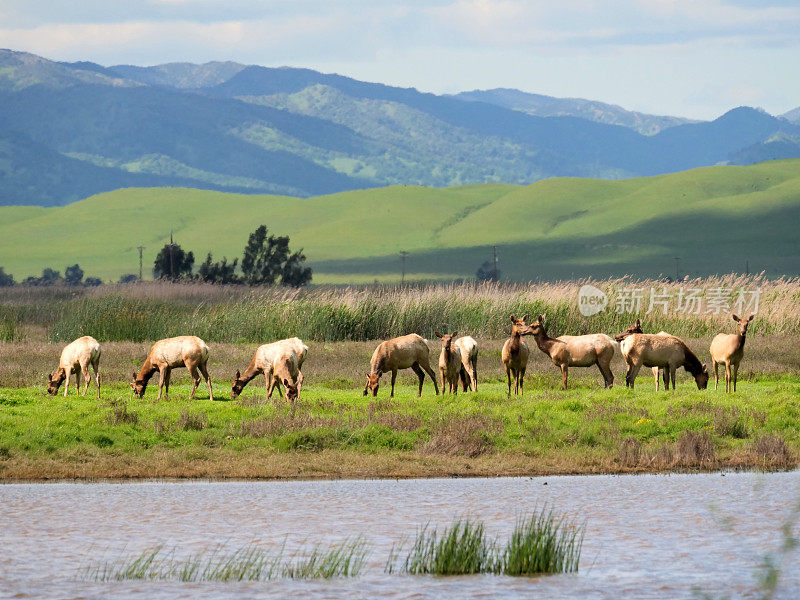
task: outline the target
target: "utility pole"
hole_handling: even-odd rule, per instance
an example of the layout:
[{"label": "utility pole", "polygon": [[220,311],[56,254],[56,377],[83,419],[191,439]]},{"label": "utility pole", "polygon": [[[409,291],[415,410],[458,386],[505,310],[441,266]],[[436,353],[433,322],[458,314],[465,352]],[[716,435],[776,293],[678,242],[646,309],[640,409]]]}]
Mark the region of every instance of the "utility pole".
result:
[{"label": "utility pole", "polygon": [[749,275],[749,260],[746,260],[746,275]]},{"label": "utility pole", "polygon": [[499,281],[498,272],[498,267],[497,246],[493,244],[493,275],[494,281]]},{"label": "utility pole", "polygon": [[405,276],[406,270],[406,259],[409,253],[406,251],[400,251],[400,256],[402,260],[402,266],[401,285],[405,284],[404,283]]},{"label": "utility pole", "polygon": [[676,283],[679,279],[679,269],[680,257],[674,257],[674,259],[676,262]]},{"label": "utility pole", "polygon": [[141,246],[137,246],[137,249],[139,253],[139,280],[141,281],[143,278],[143,251],[146,247],[139,245]]}]

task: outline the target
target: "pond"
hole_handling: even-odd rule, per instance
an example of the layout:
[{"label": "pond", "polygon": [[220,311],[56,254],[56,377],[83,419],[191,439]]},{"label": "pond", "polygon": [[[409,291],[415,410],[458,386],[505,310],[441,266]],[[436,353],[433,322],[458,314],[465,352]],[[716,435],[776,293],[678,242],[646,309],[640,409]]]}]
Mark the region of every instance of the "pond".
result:
[{"label": "pond", "polygon": [[[243,597],[366,598],[515,598],[521,596],[555,598],[626,598],[760,597],[758,571],[767,553],[777,554],[782,542],[781,528],[800,501],[800,472],[762,474],[746,473],[469,479],[295,481],[272,482],[15,483],[0,485],[1,524],[0,587],[3,597],[28,598],[239,598]],[[482,518],[491,534],[507,536],[518,516],[549,503],[560,513],[585,521],[587,530],[578,574],[517,578],[487,575],[444,578],[384,573],[384,566],[393,544],[411,537],[422,524],[446,525],[459,516]],[[149,581],[99,582],[85,580],[85,568],[102,561],[136,554],[157,544],[187,554],[223,545],[237,547],[252,543],[295,550],[319,543],[336,543],[360,534],[367,541],[371,553],[359,578],[322,581],[277,580],[245,583],[184,583]],[[797,552],[786,555],[776,598],[792,598],[800,587]]]}]

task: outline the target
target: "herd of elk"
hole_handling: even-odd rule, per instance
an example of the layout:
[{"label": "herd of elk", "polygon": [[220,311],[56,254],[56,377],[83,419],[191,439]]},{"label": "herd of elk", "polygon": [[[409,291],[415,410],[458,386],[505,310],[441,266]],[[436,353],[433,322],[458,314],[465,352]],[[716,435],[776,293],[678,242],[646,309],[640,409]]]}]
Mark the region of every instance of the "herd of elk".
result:
[{"label": "herd of elk", "polygon": [[[511,335],[502,347],[501,358],[506,374],[509,397],[514,378],[514,394],[524,394],[524,378],[530,354],[524,336],[532,335],[538,347],[562,371],[562,389],[567,389],[569,368],[597,366],[603,376],[605,388],[611,388],[615,380],[610,365],[617,348],[626,364],[626,385],[632,389],[641,366],[652,368],[657,391],[659,387],[659,371],[663,370],[664,387],[675,389],[677,369],[684,367],[694,378],[698,389],[706,389],[710,377],[708,369],[682,339],[665,332],[645,334],[640,319],[613,339],[602,333],[551,338],[545,328],[545,317],[540,315],[529,325],[527,314],[520,318],[511,315]],[[208,385],[209,399],[213,400],[212,384],[207,368],[209,350],[204,341],[195,336],[182,336],[160,340],[153,345],[138,375],[134,371],[130,385],[137,396],[143,398],[148,382],[155,373],[159,372],[159,389],[157,399],[168,397],[171,371],[180,367],[187,368],[194,384],[190,395],[193,399],[202,376]],[[267,399],[271,398],[275,388],[291,402],[297,400],[303,384],[302,367],[309,348],[297,337],[260,345],[243,374],[237,369],[231,390],[231,399],[236,399],[248,383],[260,374],[264,374]],[[430,351],[427,340],[415,333],[381,342],[373,353],[363,395],[377,396],[382,374],[391,372],[391,397],[393,397],[398,370],[411,368],[418,377],[419,384],[417,396],[421,396],[425,373],[430,376],[437,396],[439,391],[436,375],[430,365]],[[457,338],[458,332],[443,334],[436,331],[442,346],[438,364],[442,383],[442,392],[457,394],[460,381],[463,391],[477,391],[478,344],[470,335]],[[64,395],[68,393],[71,375],[76,375],[76,391],[80,394],[80,376],[84,376],[84,397],[91,381],[90,366],[94,371],[98,399],[100,395],[100,344],[91,336],[83,336],[63,348],[57,370],[49,375],[47,389],[51,395],[56,395],[61,384],[65,382]],[[726,392],[735,391],[748,327],[755,317],[741,318],[734,314],[732,318],[738,324],[738,334],[717,334],[711,344],[710,351],[717,390],[719,365],[725,365]]]}]

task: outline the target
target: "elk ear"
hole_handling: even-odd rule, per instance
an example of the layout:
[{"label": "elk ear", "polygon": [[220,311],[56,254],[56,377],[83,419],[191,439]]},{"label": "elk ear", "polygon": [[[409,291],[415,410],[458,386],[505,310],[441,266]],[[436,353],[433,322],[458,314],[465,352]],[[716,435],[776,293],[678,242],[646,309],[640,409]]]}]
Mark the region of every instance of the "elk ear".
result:
[{"label": "elk ear", "polygon": [[442,336],[441,332],[435,331],[435,336],[439,338],[443,337]]},{"label": "elk ear", "polygon": [[132,372],[132,378],[134,382],[136,379],[136,373],[134,372]]},{"label": "elk ear", "polygon": [[740,319],[736,314],[732,314],[732,318],[734,321],[739,322],[740,320]]},{"label": "elk ear", "polygon": [[537,319],[541,325],[542,324],[543,324],[545,319],[545,315],[541,314],[540,314]]},{"label": "elk ear", "polygon": [[240,379],[241,375],[239,370],[237,369],[235,376],[236,381],[237,380]]},{"label": "elk ear", "polygon": [[512,323],[515,323],[516,321],[516,319],[514,315],[511,315],[510,319]]},{"label": "elk ear", "polygon": [[635,326],[641,328],[641,321],[638,317],[635,324]]},{"label": "elk ear", "polygon": [[751,314],[749,318],[748,317],[748,322],[754,321],[753,320],[755,316],[755,314]]},{"label": "elk ear", "polygon": [[459,331],[454,331],[451,336],[451,337],[455,338],[457,336],[458,332]]},{"label": "elk ear", "polygon": [[529,314],[527,313],[523,315],[522,320],[523,321],[527,323],[529,319]]}]

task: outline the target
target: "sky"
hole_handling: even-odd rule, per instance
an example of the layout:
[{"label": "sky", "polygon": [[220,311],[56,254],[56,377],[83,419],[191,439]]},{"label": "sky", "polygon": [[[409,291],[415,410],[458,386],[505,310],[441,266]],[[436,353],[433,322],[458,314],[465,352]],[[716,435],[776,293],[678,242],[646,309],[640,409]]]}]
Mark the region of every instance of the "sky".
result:
[{"label": "sky", "polygon": [[58,61],[88,60],[107,66],[117,64],[153,65],[169,62],[203,62],[225,60],[268,66],[297,66],[436,93],[503,87],[561,97],[578,97],[609,102],[632,110],[700,119],[712,119],[739,105],[756,106],[776,115],[800,106],[800,2],[761,0],[527,0],[371,0],[0,0],[0,47],[31,52]]}]

